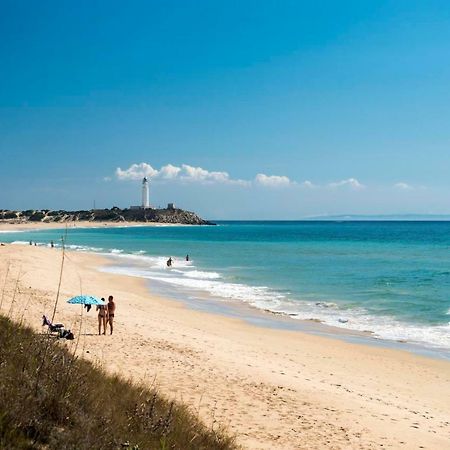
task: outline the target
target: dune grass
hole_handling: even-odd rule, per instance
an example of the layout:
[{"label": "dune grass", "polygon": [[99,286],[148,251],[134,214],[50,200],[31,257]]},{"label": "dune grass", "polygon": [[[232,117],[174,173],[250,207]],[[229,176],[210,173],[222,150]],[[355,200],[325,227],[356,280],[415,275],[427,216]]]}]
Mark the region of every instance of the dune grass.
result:
[{"label": "dune grass", "polygon": [[11,449],[90,449],[184,449],[237,449],[234,440],[219,430],[206,427],[182,405],[167,401],[154,390],[138,386],[115,376],[108,375],[100,368],[87,361],[75,356],[64,343],[48,335],[41,335],[26,327],[13,322],[4,316],[0,316],[0,448]]}]

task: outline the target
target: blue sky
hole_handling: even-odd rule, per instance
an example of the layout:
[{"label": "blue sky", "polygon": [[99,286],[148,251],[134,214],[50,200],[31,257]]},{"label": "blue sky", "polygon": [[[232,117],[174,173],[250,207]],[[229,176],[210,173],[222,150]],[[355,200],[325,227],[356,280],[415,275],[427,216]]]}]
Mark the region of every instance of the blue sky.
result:
[{"label": "blue sky", "polygon": [[133,1],[21,2],[0,0],[0,208],[91,208],[95,199],[97,207],[126,206],[139,202],[139,177],[152,174],[151,201],[156,207],[170,201],[210,218],[297,218],[329,214],[450,213],[450,6],[447,1],[190,1]]}]

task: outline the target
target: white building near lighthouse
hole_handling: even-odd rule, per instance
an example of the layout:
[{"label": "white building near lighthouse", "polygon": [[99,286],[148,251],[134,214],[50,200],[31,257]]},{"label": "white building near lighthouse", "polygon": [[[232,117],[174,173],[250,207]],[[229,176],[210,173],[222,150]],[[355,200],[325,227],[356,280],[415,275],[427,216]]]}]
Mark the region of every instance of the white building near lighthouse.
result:
[{"label": "white building near lighthouse", "polygon": [[150,207],[149,200],[149,182],[147,178],[148,177],[144,177],[142,183],[142,200],[141,207],[144,209],[146,209]]}]

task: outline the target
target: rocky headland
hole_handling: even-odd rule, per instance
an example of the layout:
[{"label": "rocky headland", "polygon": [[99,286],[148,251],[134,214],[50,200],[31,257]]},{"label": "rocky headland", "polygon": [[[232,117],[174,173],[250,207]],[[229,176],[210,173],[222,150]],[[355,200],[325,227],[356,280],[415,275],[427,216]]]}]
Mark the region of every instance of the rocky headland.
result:
[{"label": "rocky headland", "polygon": [[125,222],[148,223],[182,224],[191,225],[214,225],[212,222],[202,219],[195,213],[177,208],[155,209],[151,208],[145,209],[121,209],[117,207],[109,209],[103,209],[72,211],[58,210],[28,210],[22,211],[4,210],[0,210],[0,222],[4,222],[17,224],[30,223],[47,223],[88,222],[105,222],[118,223]]}]

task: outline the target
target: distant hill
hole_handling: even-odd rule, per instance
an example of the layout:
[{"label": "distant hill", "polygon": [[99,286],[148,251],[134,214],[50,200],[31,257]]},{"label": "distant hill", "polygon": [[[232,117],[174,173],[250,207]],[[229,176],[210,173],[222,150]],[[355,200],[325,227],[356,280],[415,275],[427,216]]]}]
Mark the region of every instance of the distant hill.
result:
[{"label": "distant hill", "polygon": [[170,209],[121,209],[117,207],[109,209],[103,209],[72,211],[58,210],[59,211],[45,210],[30,210],[22,211],[0,210],[0,221],[12,223],[40,222],[49,223],[62,223],[78,221],[101,222],[113,222],[118,223],[122,222],[161,223],[179,224],[200,225],[214,225],[214,224],[201,218],[195,213],[176,208]]},{"label": "distant hill", "polygon": [[394,214],[392,215],[336,215],[324,216],[308,217],[303,220],[331,221],[450,221],[450,214]]}]

